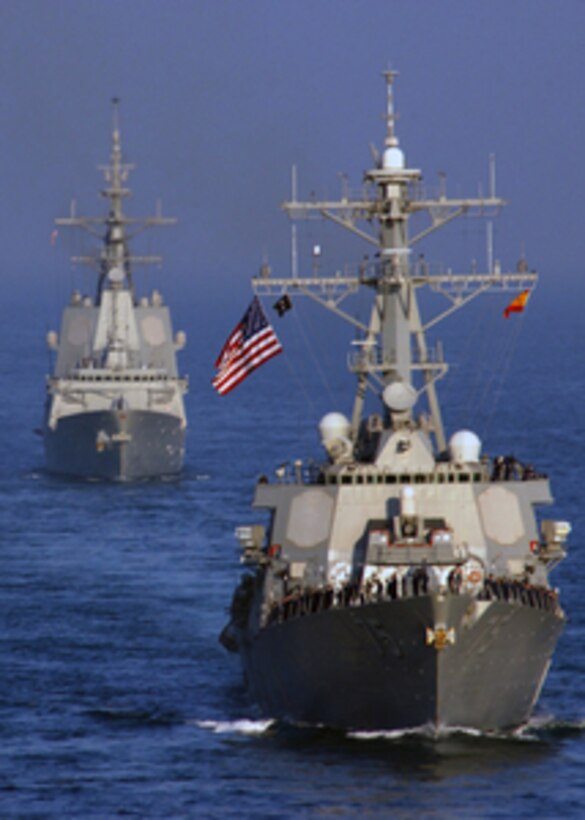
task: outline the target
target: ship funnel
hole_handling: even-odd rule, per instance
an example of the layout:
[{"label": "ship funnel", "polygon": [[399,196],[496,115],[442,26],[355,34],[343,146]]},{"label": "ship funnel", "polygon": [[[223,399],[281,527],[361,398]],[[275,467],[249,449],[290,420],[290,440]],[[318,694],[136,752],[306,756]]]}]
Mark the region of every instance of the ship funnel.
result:
[{"label": "ship funnel", "polygon": [[471,431],[467,430],[462,430],[454,433],[449,442],[449,453],[452,461],[460,464],[471,463],[475,463],[480,460],[481,446],[481,442],[477,435]]}]

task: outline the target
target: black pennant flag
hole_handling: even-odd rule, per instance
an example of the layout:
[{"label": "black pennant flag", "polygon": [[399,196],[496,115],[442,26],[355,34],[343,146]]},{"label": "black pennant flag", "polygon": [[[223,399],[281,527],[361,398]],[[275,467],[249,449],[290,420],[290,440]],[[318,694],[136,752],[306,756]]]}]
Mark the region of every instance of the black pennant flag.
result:
[{"label": "black pennant flag", "polygon": [[285,293],[274,303],[273,307],[277,312],[279,317],[281,317],[289,310],[293,307],[292,302],[289,296]]}]

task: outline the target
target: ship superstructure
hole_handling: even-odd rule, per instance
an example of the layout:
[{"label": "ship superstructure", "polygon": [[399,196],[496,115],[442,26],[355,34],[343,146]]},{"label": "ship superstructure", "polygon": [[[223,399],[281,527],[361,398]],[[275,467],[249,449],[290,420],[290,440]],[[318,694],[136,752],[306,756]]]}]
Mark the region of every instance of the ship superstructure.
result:
[{"label": "ship superstructure", "polygon": [[[289,201],[283,206],[292,219],[323,216],[375,247],[374,262],[360,262],[354,275],[262,276],[252,281],[258,295],[306,294],[354,324],[360,337],[350,361],[358,383],[351,419],[336,411],[322,418],[319,431],[329,460],[319,467],[296,462],[259,481],[252,506],[269,512],[270,525],[242,526],[238,531],[247,570],[233,596],[230,621],[220,637],[224,646],[240,654],[250,691],[266,713],[273,717],[346,729],[373,730],[428,726],[500,730],[519,726],[531,715],[566,618],[549,580],[549,570],[563,558],[569,523],[549,520],[537,523],[535,508],[552,502],[548,479],[511,458],[484,456],[479,438],[469,430],[459,430],[446,440],[435,385],[448,369],[440,348],[428,344],[425,331],[487,290],[530,292],[538,277],[523,263],[508,273],[491,261],[486,273],[437,273],[412,258],[412,248],[425,236],[462,215],[493,217],[505,203],[491,189],[487,197],[453,199],[421,195],[421,171],[407,167],[396,136],[393,93],[395,74],[387,71],[386,143],[375,167],[365,174],[364,194],[355,200],[345,195],[338,201]],[[356,322],[340,304],[347,296],[365,287],[373,295],[370,323]],[[419,313],[417,293],[428,286],[449,299],[446,310],[425,322]],[[409,218],[420,211],[429,215],[428,225],[417,234],[409,234]],[[379,397],[380,411],[364,415],[366,393]]]},{"label": "ship superstructure", "polygon": [[137,296],[133,274],[134,266],[160,263],[160,257],[132,255],[128,243],[137,233],[155,226],[173,224],[176,220],[158,215],[145,218],[131,218],[123,213],[123,202],[131,194],[125,183],[133,166],[123,162],[118,117],[118,101],[114,100],[111,162],[102,168],[107,185],[101,194],[109,203],[108,214],[102,217],[78,216],[72,204],[70,217],[56,219],[56,226],[81,228],[102,242],[101,251],[95,255],[72,258],[73,263],[93,265],[97,270],[96,296],[75,291],[63,313],[60,333],[48,332],[48,346],[57,353],[54,371],[47,379],[47,395],[43,433],[47,468],[50,472],[81,477],[114,480],[133,480],[179,474],[183,465],[187,424],[183,396],[187,389],[187,380],[179,375],[175,353],[185,345],[185,334],[180,332],[173,338],[170,312],[158,290],[153,290],[150,296]]}]

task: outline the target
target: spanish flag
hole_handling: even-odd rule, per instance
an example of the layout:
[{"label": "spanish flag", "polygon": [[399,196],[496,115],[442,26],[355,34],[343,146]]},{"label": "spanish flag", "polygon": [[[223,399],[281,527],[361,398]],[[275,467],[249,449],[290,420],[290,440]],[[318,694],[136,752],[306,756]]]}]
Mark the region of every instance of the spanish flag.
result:
[{"label": "spanish flag", "polygon": [[508,319],[511,313],[519,313],[523,311],[529,298],[531,291],[527,289],[522,291],[517,297],[516,296],[505,309],[503,315],[505,319]]}]

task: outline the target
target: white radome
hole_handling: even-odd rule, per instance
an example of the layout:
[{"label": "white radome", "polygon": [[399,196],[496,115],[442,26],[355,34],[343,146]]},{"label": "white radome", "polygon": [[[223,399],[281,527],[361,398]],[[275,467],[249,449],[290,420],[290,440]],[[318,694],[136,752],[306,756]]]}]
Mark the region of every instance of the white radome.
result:
[{"label": "white radome", "polygon": [[338,439],[348,438],[351,426],[349,421],[346,416],[338,412],[330,412],[323,417],[319,424],[319,430],[323,444]]},{"label": "white radome", "polygon": [[478,436],[470,430],[460,430],[453,434],[449,442],[449,451],[452,461],[461,464],[478,462],[480,458],[481,448],[481,442]]}]

